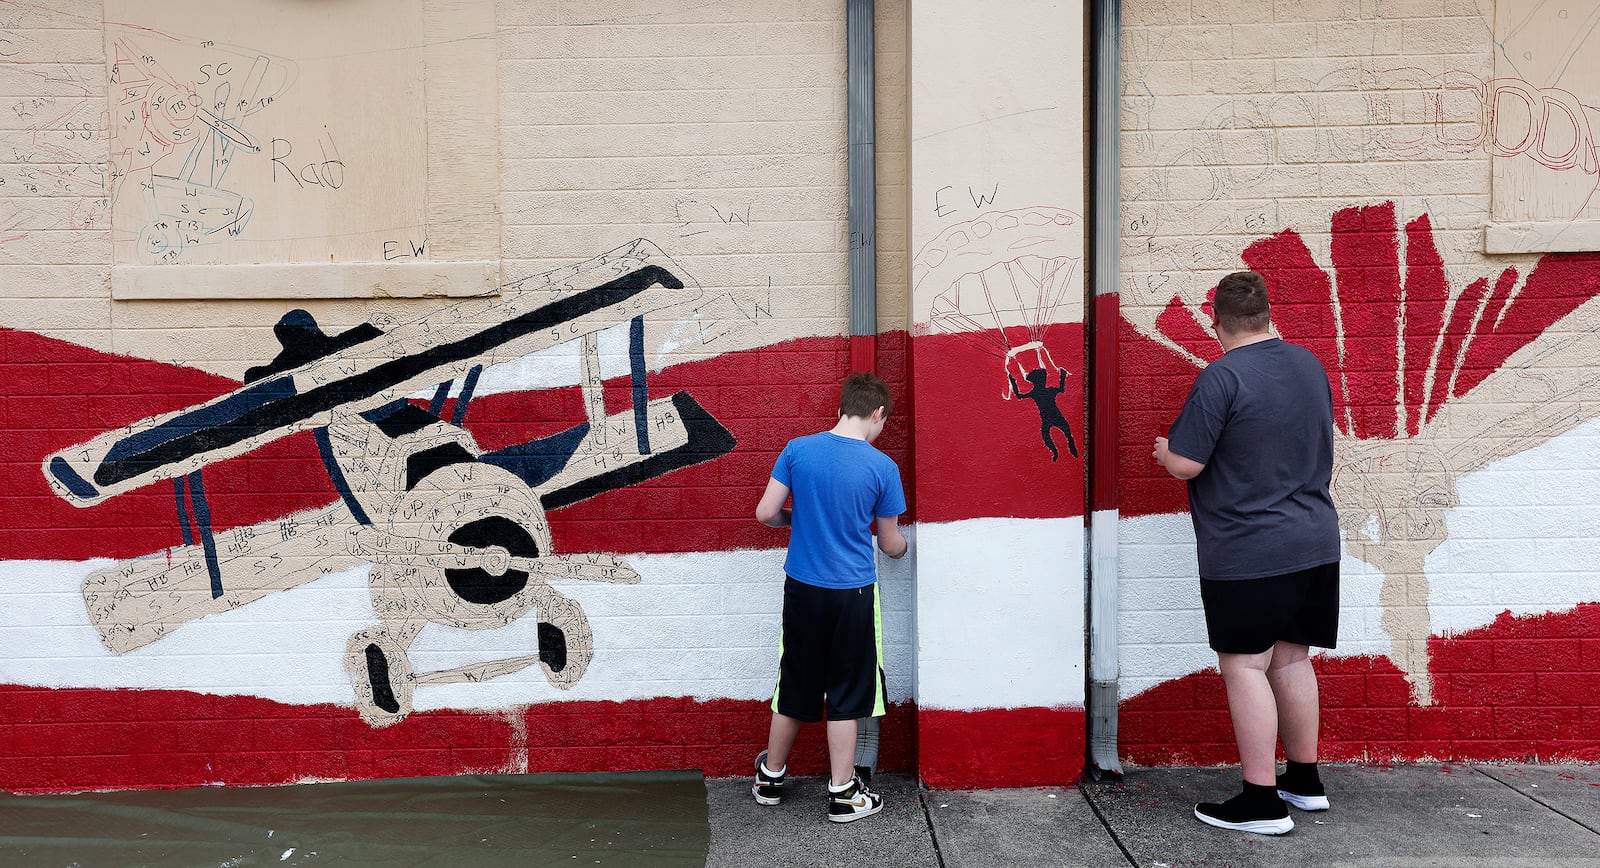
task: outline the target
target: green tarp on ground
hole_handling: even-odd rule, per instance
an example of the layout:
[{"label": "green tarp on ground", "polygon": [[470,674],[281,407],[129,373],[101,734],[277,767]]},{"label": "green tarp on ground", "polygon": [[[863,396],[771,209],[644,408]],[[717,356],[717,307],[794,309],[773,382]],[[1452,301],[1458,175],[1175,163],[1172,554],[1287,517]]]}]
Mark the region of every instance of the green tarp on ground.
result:
[{"label": "green tarp on ground", "polygon": [[704,866],[709,838],[705,785],[699,771],[612,774],[555,774],[434,777],[245,788],[209,787],[175,790],[49,795],[0,795],[0,864],[23,866],[305,866],[310,865],[437,866]]}]

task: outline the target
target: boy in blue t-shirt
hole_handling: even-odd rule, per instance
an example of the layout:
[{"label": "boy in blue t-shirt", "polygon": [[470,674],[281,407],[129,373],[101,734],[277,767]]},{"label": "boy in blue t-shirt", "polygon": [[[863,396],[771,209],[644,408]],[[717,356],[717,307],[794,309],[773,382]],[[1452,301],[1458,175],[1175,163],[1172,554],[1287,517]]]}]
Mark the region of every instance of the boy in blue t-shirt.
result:
[{"label": "boy in blue t-shirt", "polygon": [[[873,446],[893,408],[887,386],[873,374],[855,373],[842,386],[838,424],[830,431],[790,440],[780,455],[756,511],[756,520],[771,527],[792,527],[786,561],[779,683],[773,698],[768,748],[757,757],[753,795],[760,805],[778,805],[781,800],[786,761],[802,723],[820,721],[825,704],[830,762],[829,820],[844,823],[879,812],[882,800],[854,772],[858,720],[885,714],[881,637],[871,525],[876,524],[878,547],[891,558],[902,558],[910,547],[896,520],[906,507],[899,471],[894,461]],[[783,506],[793,493],[793,509]]]}]

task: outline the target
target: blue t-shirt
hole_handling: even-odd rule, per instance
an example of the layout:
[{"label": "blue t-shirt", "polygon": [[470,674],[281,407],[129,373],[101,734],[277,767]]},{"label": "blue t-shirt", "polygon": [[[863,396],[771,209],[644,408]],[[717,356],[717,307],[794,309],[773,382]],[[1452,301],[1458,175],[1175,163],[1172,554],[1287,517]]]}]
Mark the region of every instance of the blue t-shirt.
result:
[{"label": "blue t-shirt", "polygon": [[777,460],[771,477],[791,489],[793,500],[791,534],[785,565],[786,574],[801,582],[825,588],[853,588],[873,584],[877,577],[871,530],[874,518],[900,516],[906,508],[899,470],[893,460],[866,441],[825,432],[790,440]]},{"label": "blue t-shirt", "polygon": [[1276,338],[1235,348],[1199,373],[1184,406],[1169,432],[1168,450],[1207,466],[1187,484],[1202,579],[1239,580],[1272,576],[1339,561],[1341,532],[1329,489],[1333,457],[1332,393],[1325,369],[1309,350]]}]

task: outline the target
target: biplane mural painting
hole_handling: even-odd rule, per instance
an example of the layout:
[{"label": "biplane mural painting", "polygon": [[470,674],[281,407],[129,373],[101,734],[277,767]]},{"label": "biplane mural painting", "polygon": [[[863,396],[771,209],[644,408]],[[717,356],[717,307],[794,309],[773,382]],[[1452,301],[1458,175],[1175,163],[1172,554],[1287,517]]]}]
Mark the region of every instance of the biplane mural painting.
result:
[{"label": "biplane mural painting", "polygon": [[[649,25],[532,25],[522,10],[364,0],[311,9],[287,0],[244,12],[180,2],[0,3],[0,75],[15,88],[0,135],[0,514],[0,789],[41,791],[240,784],[464,773],[702,768],[715,775],[743,771],[765,737],[775,671],[785,534],[756,524],[751,513],[784,441],[832,426],[850,355],[838,310],[848,243],[833,231],[846,195],[834,145],[846,127],[822,81],[843,57],[843,22],[775,8],[771,40],[723,71],[750,93],[779,94],[763,123],[660,52]],[[912,566],[883,566],[886,669],[891,705],[880,762],[886,769],[912,766]],[[624,99],[616,81],[559,59],[567,34],[622,39],[585,62],[657,88],[661,63],[688,102]],[[640,188],[593,169],[599,139],[623,161],[663,173],[699,159],[695,173]],[[880,335],[879,372],[911,407],[906,333]],[[721,130],[761,145],[748,154],[713,149],[704,119],[732,111]],[[701,47],[751,42],[746,24],[700,23]],[[911,422],[895,417],[877,444],[908,468]],[[299,275],[368,273],[380,282],[306,288]],[[802,744],[796,767],[822,767],[824,746]],[[627,239],[668,233],[674,249]],[[484,279],[438,285],[468,270]]]},{"label": "biplane mural painting", "polygon": [[[410,713],[412,692],[419,686],[488,679],[537,664],[558,687],[569,688],[581,679],[593,654],[591,629],[580,604],[549,585],[551,579],[638,583],[638,574],[611,555],[555,555],[545,511],[727,453],[733,438],[685,392],[649,401],[644,342],[645,315],[694,302],[700,294],[658,248],[641,240],[587,262],[508,285],[501,297],[465,301],[385,331],[370,324],[325,336],[305,311],[291,311],[276,326],[283,349],[273,362],[248,370],[244,386],[202,404],[136,422],[48,456],[42,467],[54,492],[74,505],[91,506],[137,487],[170,480],[185,544],[94,571],[84,582],[84,602],[107,648],[119,654],[145,647],[192,620],[245,606],[269,594],[366,563],[378,626],[351,636],[346,661],[362,716],[378,726],[395,722]],[[484,368],[573,340],[582,343],[584,422],[544,437],[486,453],[461,424]],[[204,468],[299,431],[311,431],[339,501],[215,535],[204,485]],[[519,657],[431,672],[415,672],[406,652],[426,622],[473,630],[503,627],[536,611],[538,647]],[[631,408],[607,416],[596,333],[620,321],[628,323]],[[436,388],[425,409],[406,398],[428,384]],[[444,402],[456,383],[457,396],[447,415]]]}]

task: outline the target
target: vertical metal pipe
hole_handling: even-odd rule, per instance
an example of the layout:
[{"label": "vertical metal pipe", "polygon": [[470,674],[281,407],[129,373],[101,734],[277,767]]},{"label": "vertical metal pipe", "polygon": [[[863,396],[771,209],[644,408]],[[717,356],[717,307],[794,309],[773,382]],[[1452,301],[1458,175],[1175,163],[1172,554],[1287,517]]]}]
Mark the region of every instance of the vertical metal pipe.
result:
[{"label": "vertical metal pipe", "polygon": [[877,323],[876,318],[875,155],[874,88],[874,0],[847,0],[848,102],[848,210],[849,234],[851,369],[858,371],[873,371],[875,366]]},{"label": "vertical metal pipe", "polygon": [[1096,779],[1121,775],[1117,738],[1118,660],[1117,450],[1119,441],[1118,376],[1120,201],[1119,103],[1120,0],[1094,0],[1091,23],[1093,94],[1093,209],[1090,223],[1094,295],[1090,315],[1090,430],[1088,599],[1087,604],[1089,675],[1086,696],[1089,774]]}]

